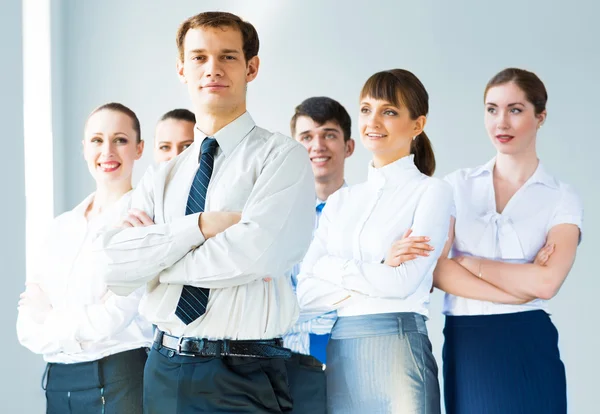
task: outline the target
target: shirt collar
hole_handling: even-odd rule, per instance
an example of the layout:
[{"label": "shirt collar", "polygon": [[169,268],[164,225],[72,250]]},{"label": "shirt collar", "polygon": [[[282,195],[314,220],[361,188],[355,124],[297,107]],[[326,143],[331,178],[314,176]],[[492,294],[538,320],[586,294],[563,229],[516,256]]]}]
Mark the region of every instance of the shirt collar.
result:
[{"label": "shirt collar", "polygon": [[[225,156],[229,156],[240,142],[256,125],[254,121],[248,112],[246,112],[222,128],[216,133],[213,136],[217,141]],[[196,124],[194,131],[194,140],[199,149],[202,142],[208,135],[201,131]]]},{"label": "shirt collar", "polygon": [[481,175],[486,173],[490,173],[491,174],[495,165],[495,157],[494,157],[485,164],[481,166],[475,168],[468,174],[468,178],[473,178]]},{"label": "shirt collar", "polygon": [[414,155],[410,153],[410,155],[403,157],[392,163],[380,168],[375,168],[371,160],[369,164],[368,177],[368,182],[374,184],[379,187],[383,187],[388,185],[392,185],[396,186],[409,180],[416,175],[420,175],[421,174],[414,163]]},{"label": "shirt collar", "polygon": [[[538,183],[548,186],[548,187],[558,189],[558,184],[555,178],[545,170],[540,160],[538,166],[531,177],[527,181],[527,185]],[[479,176],[483,174],[492,174],[495,164],[496,156],[489,161],[485,164],[481,166],[474,169],[468,176],[468,178],[473,178]]]},{"label": "shirt collar", "polygon": [[73,208],[72,212],[76,214],[78,216],[84,217],[85,213],[92,202],[94,198],[95,194],[95,192],[89,195],[80,203],[74,208]]},{"label": "shirt collar", "polygon": [[[326,200],[322,200],[317,197],[316,196],[316,201],[315,206],[317,206],[322,203],[326,203],[328,201]],[[341,187],[339,189],[344,188],[348,186],[345,180],[344,181]]]}]

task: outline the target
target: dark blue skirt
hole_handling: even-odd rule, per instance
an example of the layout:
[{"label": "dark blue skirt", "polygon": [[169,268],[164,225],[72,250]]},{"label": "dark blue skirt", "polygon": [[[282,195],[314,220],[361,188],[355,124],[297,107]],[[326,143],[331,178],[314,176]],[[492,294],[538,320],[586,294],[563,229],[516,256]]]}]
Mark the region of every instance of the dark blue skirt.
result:
[{"label": "dark blue skirt", "polygon": [[47,365],[47,383],[46,387],[47,414],[142,414],[143,371],[147,357],[146,349],[136,349],[111,355],[96,361],[68,364],[51,363]]},{"label": "dark blue skirt", "polygon": [[444,330],[445,340],[443,351],[444,396],[447,414],[563,414],[567,413],[565,370],[558,351],[558,333],[546,312],[540,310],[498,315],[464,316],[447,316]]}]

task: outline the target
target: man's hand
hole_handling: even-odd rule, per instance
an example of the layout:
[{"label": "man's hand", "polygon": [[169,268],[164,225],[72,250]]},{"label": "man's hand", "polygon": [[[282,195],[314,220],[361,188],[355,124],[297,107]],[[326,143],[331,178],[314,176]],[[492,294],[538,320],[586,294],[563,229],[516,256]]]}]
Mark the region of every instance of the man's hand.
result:
[{"label": "man's hand", "polygon": [[224,231],[239,222],[241,218],[241,212],[204,212],[200,214],[199,223],[199,227],[204,236],[207,240]]},{"label": "man's hand", "polygon": [[44,323],[48,315],[53,309],[49,299],[45,292],[41,288],[39,284],[35,283],[26,283],[26,290],[20,295],[20,299],[18,305],[19,311],[28,310],[36,323],[40,324]]},{"label": "man's hand", "polygon": [[385,264],[392,267],[396,267],[407,261],[413,260],[420,256],[424,257],[429,256],[429,252],[435,249],[427,243],[430,239],[424,236],[420,237],[409,237],[413,230],[409,229],[403,234],[401,239],[393,243],[389,251],[384,263]]},{"label": "man's hand", "polygon": [[138,209],[130,209],[128,214],[121,223],[119,227],[143,227],[152,225],[156,224],[153,221],[145,212]]}]

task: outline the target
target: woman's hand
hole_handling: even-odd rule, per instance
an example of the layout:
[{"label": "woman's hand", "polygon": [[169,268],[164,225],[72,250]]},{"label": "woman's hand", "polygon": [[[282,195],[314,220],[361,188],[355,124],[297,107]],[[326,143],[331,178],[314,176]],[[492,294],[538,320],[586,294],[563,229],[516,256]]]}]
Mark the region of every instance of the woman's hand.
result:
[{"label": "woman's hand", "polygon": [[20,295],[20,299],[18,305],[19,311],[29,311],[32,317],[36,323],[40,324],[44,323],[48,315],[52,310],[53,308],[49,299],[45,292],[41,288],[39,284],[35,283],[26,283],[26,290]]},{"label": "woman's hand", "polygon": [[402,238],[393,243],[383,264],[393,267],[396,267],[407,261],[413,260],[419,257],[424,257],[429,256],[429,253],[435,249],[427,243],[431,239],[425,236],[411,237],[412,229],[408,229],[403,235]]}]

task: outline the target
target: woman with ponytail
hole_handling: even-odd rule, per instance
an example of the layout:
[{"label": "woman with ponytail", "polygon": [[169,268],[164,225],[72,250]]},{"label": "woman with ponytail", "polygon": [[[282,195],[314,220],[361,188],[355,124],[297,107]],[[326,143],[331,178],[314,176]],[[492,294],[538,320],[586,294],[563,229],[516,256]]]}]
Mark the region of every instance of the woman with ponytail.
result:
[{"label": "woman with ponytail", "polygon": [[428,337],[426,323],[433,270],[446,242],[453,206],[451,186],[441,180],[431,177],[435,169],[435,159],[430,141],[424,131],[428,109],[428,95],[422,83],[409,71],[397,69],[374,74],[366,82],[360,96],[359,130],[363,144],[372,154],[367,182],[341,189],[332,195],[322,213],[320,225],[302,265],[297,291],[303,312],[317,314],[337,310],[338,316],[327,350],[327,377],[328,413],[413,413],[434,414],[440,412],[440,398],[436,364]]}]

